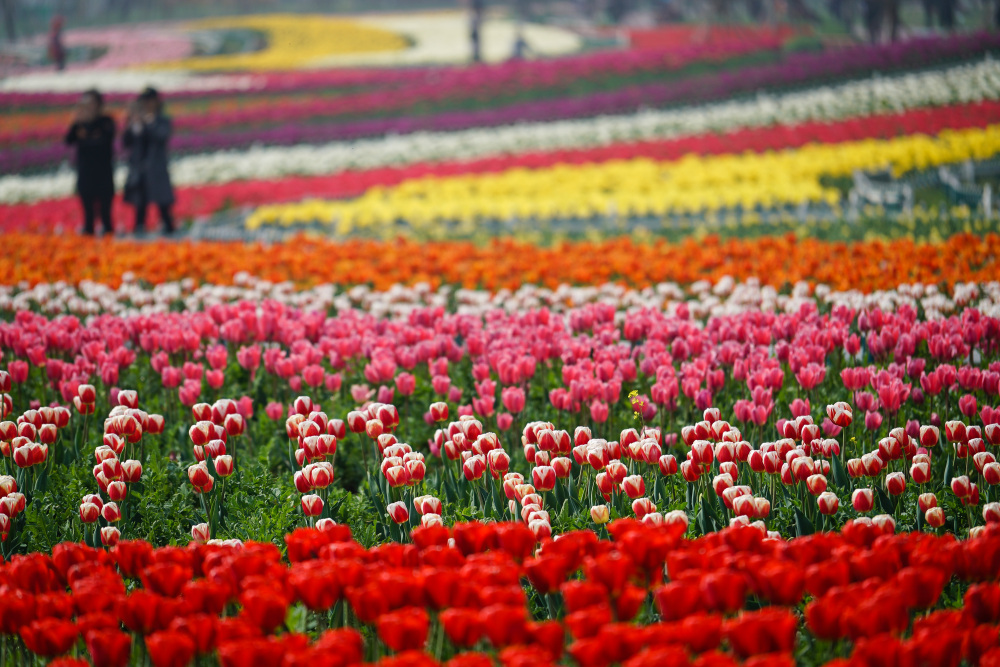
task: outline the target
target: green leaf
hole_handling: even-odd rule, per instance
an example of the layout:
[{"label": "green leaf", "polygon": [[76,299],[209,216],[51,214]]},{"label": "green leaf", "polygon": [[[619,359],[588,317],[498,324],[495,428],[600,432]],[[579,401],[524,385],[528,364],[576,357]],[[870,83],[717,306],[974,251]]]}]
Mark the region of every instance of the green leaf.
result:
[{"label": "green leaf", "polygon": [[308,611],[302,604],[296,604],[289,607],[285,621],[288,628],[291,632],[298,633],[304,633],[306,629],[306,623],[308,616]]},{"label": "green leaf", "polygon": [[946,456],[946,462],[944,470],[943,483],[946,488],[950,488],[951,484],[952,476],[952,459],[950,455]]},{"label": "green leaf", "polygon": [[891,514],[893,511],[893,503],[880,486],[875,486],[876,494],[878,498],[879,504],[883,511]]},{"label": "green leaf", "polygon": [[795,521],[796,535],[800,537],[803,536],[813,534],[814,528],[812,524],[799,508],[795,507]]},{"label": "green leaf", "polygon": [[832,474],[835,485],[842,488],[847,488],[849,485],[849,479],[843,465],[840,460],[839,456],[832,456]]}]

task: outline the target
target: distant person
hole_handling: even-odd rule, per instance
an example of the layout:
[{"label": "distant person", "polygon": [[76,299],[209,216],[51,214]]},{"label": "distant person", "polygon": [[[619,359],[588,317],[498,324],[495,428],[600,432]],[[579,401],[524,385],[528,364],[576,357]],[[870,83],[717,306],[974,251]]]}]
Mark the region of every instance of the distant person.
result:
[{"label": "distant person", "polygon": [[66,51],[63,43],[62,36],[63,19],[61,15],[56,15],[51,19],[48,41],[48,54],[51,61],[55,64],[57,71],[61,71],[65,69],[66,61]]},{"label": "distant person", "polygon": [[129,152],[129,169],[124,196],[125,200],[135,207],[135,235],[144,236],[147,208],[150,203],[156,204],[159,210],[164,235],[173,234],[174,228],[171,207],[175,200],[168,167],[168,144],[171,134],[171,121],[163,112],[163,100],[154,88],[146,88],[131,105],[122,143]]},{"label": "distant person", "polygon": [[481,44],[481,34],[483,14],[485,7],[485,0],[471,0],[470,5],[471,12],[470,21],[470,37],[473,62],[478,63],[482,61]]},{"label": "distant person", "polygon": [[84,234],[92,236],[95,232],[95,210],[100,214],[104,235],[113,234],[112,203],[114,195],[113,164],[113,149],[116,130],[114,120],[104,112],[102,95],[96,90],[92,89],[83,93],[77,105],[74,120],[65,137],[65,144],[76,147],[77,193],[81,201],[84,213]]}]

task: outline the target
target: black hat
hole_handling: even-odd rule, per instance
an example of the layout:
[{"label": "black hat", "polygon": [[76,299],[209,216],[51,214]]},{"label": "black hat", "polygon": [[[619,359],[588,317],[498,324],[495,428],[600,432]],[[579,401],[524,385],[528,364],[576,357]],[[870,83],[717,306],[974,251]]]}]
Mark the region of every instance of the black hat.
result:
[{"label": "black hat", "polygon": [[139,97],[140,100],[154,100],[159,99],[159,93],[155,88],[147,86],[140,94]]}]

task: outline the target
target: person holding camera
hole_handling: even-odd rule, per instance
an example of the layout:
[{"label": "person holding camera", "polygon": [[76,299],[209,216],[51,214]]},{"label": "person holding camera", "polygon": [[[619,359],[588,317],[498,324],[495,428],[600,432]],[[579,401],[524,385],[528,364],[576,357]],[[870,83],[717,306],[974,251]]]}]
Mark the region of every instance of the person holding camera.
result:
[{"label": "person holding camera", "polygon": [[145,232],[146,211],[150,203],[156,204],[159,210],[164,235],[173,234],[174,226],[171,208],[175,200],[168,167],[168,144],[172,131],[170,119],[164,114],[162,98],[154,88],[146,88],[130,107],[127,124],[123,137],[123,144],[129,151],[129,170],[123,198],[135,208],[135,236],[142,236]]},{"label": "person holding camera", "polygon": [[102,95],[94,88],[83,93],[77,105],[73,122],[65,136],[65,144],[76,147],[77,192],[82,204],[84,215],[84,234],[92,236],[95,232],[95,212],[100,214],[104,235],[113,234],[112,207],[115,186],[113,177],[114,165],[113,149],[116,130],[114,120],[104,112]]}]

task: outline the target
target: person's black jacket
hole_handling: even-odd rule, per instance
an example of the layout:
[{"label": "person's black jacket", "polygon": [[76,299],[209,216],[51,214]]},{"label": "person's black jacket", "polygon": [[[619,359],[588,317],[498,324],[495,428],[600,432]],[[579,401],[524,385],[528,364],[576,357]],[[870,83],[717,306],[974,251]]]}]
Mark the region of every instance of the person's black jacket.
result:
[{"label": "person's black jacket", "polygon": [[116,130],[114,120],[109,116],[99,116],[90,122],[76,122],[71,125],[65,137],[65,144],[76,147],[77,190],[81,195],[97,197],[114,196],[114,141]]},{"label": "person's black jacket", "polygon": [[140,130],[135,132],[131,126],[127,127],[123,135],[123,144],[129,151],[129,172],[124,195],[125,200],[133,204],[145,202],[157,204],[172,204],[175,200],[168,167],[168,151],[167,146],[171,133],[171,123],[169,118],[160,114],[151,123],[142,125]]}]

